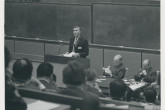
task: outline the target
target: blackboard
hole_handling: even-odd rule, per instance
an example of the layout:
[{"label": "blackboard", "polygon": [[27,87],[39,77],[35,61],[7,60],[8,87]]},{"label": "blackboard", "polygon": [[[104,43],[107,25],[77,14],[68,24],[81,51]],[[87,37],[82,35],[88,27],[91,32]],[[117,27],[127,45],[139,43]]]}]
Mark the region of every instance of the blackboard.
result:
[{"label": "blackboard", "polygon": [[74,36],[72,32],[73,26],[79,26],[81,27],[82,35],[83,37],[87,38],[90,43],[91,39],[91,8],[90,6],[82,5],[66,5],[42,3],[5,3],[5,34],[9,36],[25,37],[32,38],[38,38],[50,40],[60,40],[69,41],[70,37]]},{"label": "blackboard", "polygon": [[26,19],[27,17],[26,24],[27,22],[26,26],[26,30],[27,32],[26,37],[34,38],[49,39],[57,39],[57,8],[55,4],[37,4],[29,3],[31,4],[26,4]]},{"label": "blackboard", "polygon": [[104,45],[120,46],[140,48],[156,49],[160,49],[160,5],[146,5],[124,4],[116,4],[112,3],[100,4],[102,3],[97,4],[87,5],[73,4],[37,3],[23,3],[9,2],[5,2],[5,34],[8,36],[12,36],[32,38],[38,38],[50,40],[59,40],[68,41],[73,36],[72,31],[73,26],[77,25],[81,27],[82,36],[88,39],[89,43],[99,44]]},{"label": "blackboard", "polygon": [[95,4],[93,7],[93,21],[94,43],[99,44],[111,45],[116,46],[120,46],[133,47],[140,48],[159,49],[160,47],[160,8],[159,6],[149,5],[139,5],[113,4]]},{"label": "blackboard", "polygon": [[26,37],[26,12],[25,14],[26,9],[25,4],[15,3],[6,3],[5,6],[5,35],[11,36],[15,36]]}]

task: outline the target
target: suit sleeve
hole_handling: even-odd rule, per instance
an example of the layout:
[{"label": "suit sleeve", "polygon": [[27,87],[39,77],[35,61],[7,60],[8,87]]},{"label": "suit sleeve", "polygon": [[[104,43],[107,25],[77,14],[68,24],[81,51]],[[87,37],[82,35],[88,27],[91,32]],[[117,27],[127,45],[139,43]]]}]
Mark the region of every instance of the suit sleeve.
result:
[{"label": "suit sleeve", "polygon": [[135,81],[139,81],[141,78],[139,73],[136,73],[134,76]]},{"label": "suit sleeve", "polygon": [[123,68],[120,70],[119,71],[117,74],[113,74],[112,77],[112,78],[119,79],[123,79],[125,75],[126,70],[127,69]]},{"label": "suit sleeve", "polygon": [[139,72],[135,74],[134,77],[135,81],[139,81],[145,77],[144,75],[140,75],[140,73],[144,70],[139,70],[141,71],[137,71]]},{"label": "suit sleeve", "polygon": [[150,83],[155,82],[156,78],[157,78],[157,74],[155,70],[151,75],[147,75],[145,78],[145,81]]},{"label": "suit sleeve", "polygon": [[80,55],[80,57],[86,58],[84,57],[88,56],[89,52],[89,48],[87,39],[85,39],[83,46],[83,52],[79,53]]}]

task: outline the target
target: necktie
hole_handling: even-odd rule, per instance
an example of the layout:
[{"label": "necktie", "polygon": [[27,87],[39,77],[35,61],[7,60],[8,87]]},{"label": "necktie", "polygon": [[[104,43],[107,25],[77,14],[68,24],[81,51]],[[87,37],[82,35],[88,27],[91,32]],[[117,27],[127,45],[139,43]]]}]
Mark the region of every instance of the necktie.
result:
[{"label": "necktie", "polygon": [[75,38],[73,46],[72,52],[75,52],[75,47],[76,47],[78,42],[78,38]]}]

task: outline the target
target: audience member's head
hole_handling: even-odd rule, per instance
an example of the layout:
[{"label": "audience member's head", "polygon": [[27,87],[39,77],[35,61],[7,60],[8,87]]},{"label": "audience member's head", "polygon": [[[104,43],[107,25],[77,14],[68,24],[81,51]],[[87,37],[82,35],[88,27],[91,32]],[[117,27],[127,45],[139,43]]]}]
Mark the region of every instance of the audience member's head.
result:
[{"label": "audience member's head", "polygon": [[155,102],[157,93],[155,89],[151,87],[149,87],[144,90],[144,94],[146,102],[150,103],[154,103]]},{"label": "audience member's head", "polygon": [[37,71],[37,77],[39,78],[43,77],[50,78],[54,81],[56,82],[56,76],[57,75],[53,74],[53,65],[49,63],[44,63],[46,62],[42,63],[38,66]]},{"label": "audience member's head", "polygon": [[142,66],[143,64],[143,69],[148,70],[150,67],[151,69],[151,61],[148,59],[146,59],[144,60]]},{"label": "audience member's head", "polygon": [[70,62],[63,70],[63,81],[65,84],[77,86],[81,85],[85,83],[85,78],[86,78],[84,69],[82,65],[77,62],[73,61],[75,62]]},{"label": "audience member's head", "polygon": [[10,53],[7,47],[5,45],[5,70],[8,66],[10,61],[11,55],[10,57]]},{"label": "audience member's head", "polygon": [[49,63],[42,63],[38,66],[37,71],[37,77],[50,77],[51,75],[52,73],[53,75],[53,66]]},{"label": "audience member's head", "polygon": [[86,69],[85,71],[87,80],[86,78],[86,80],[90,82],[95,82],[96,76],[96,71],[91,69]]},{"label": "audience member's head", "polygon": [[121,55],[115,55],[113,60],[114,66],[117,66],[121,64],[122,63],[122,59],[123,59]]},{"label": "audience member's head", "polygon": [[110,85],[110,94],[112,98],[113,99],[117,99],[118,100],[122,98],[124,98],[127,88],[127,87],[123,80],[117,79],[118,80],[114,80],[110,83],[109,87]]},{"label": "audience member's head", "polygon": [[33,67],[31,61],[26,58],[21,58],[23,59],[19,59],[14,63],[13,68],[13,78],[17,80],[23,81],[27,81],[27,80],[31,79]]}]

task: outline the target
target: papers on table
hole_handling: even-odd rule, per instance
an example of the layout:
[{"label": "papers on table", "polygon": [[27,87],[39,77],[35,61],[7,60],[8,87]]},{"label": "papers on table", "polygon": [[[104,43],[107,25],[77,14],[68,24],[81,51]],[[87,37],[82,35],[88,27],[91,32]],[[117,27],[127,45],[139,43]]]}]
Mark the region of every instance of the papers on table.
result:
[{"label": "papers on table", "polygon": [[106,72],[104,73],[108,73],[111,77],[112,75],[112,74],[110,70],[110,66],[106,67],[108,68],[103,68],[105,67],[101,68]]},{"label": "papers on table", "polygon": [[136,90],[147,85],[147,83],[145,82],[139,82],[141,83],[136,83],[132,85],[131,85],[128,87],[132,89],[131,90],[135,91]]},{"label": "papers on table", "polygon": [[95,80],[97,81],[95,82],[102,82],[102,80],[107,80],[104,78],[100,78]]},{"label": "papers on table", "polygon": [[68,57],[72,57],[73,54],[75,54],[75,52],[70,52],[72,53],[67,53],[63,54],[63,56]]},{"label": "papers on table", "polygon": [[26,110],[50,110],[61,106],[58,104],[48,102],[40,101],[41,100],[34,102],[35,103],[28,104],[28,109]]}]

